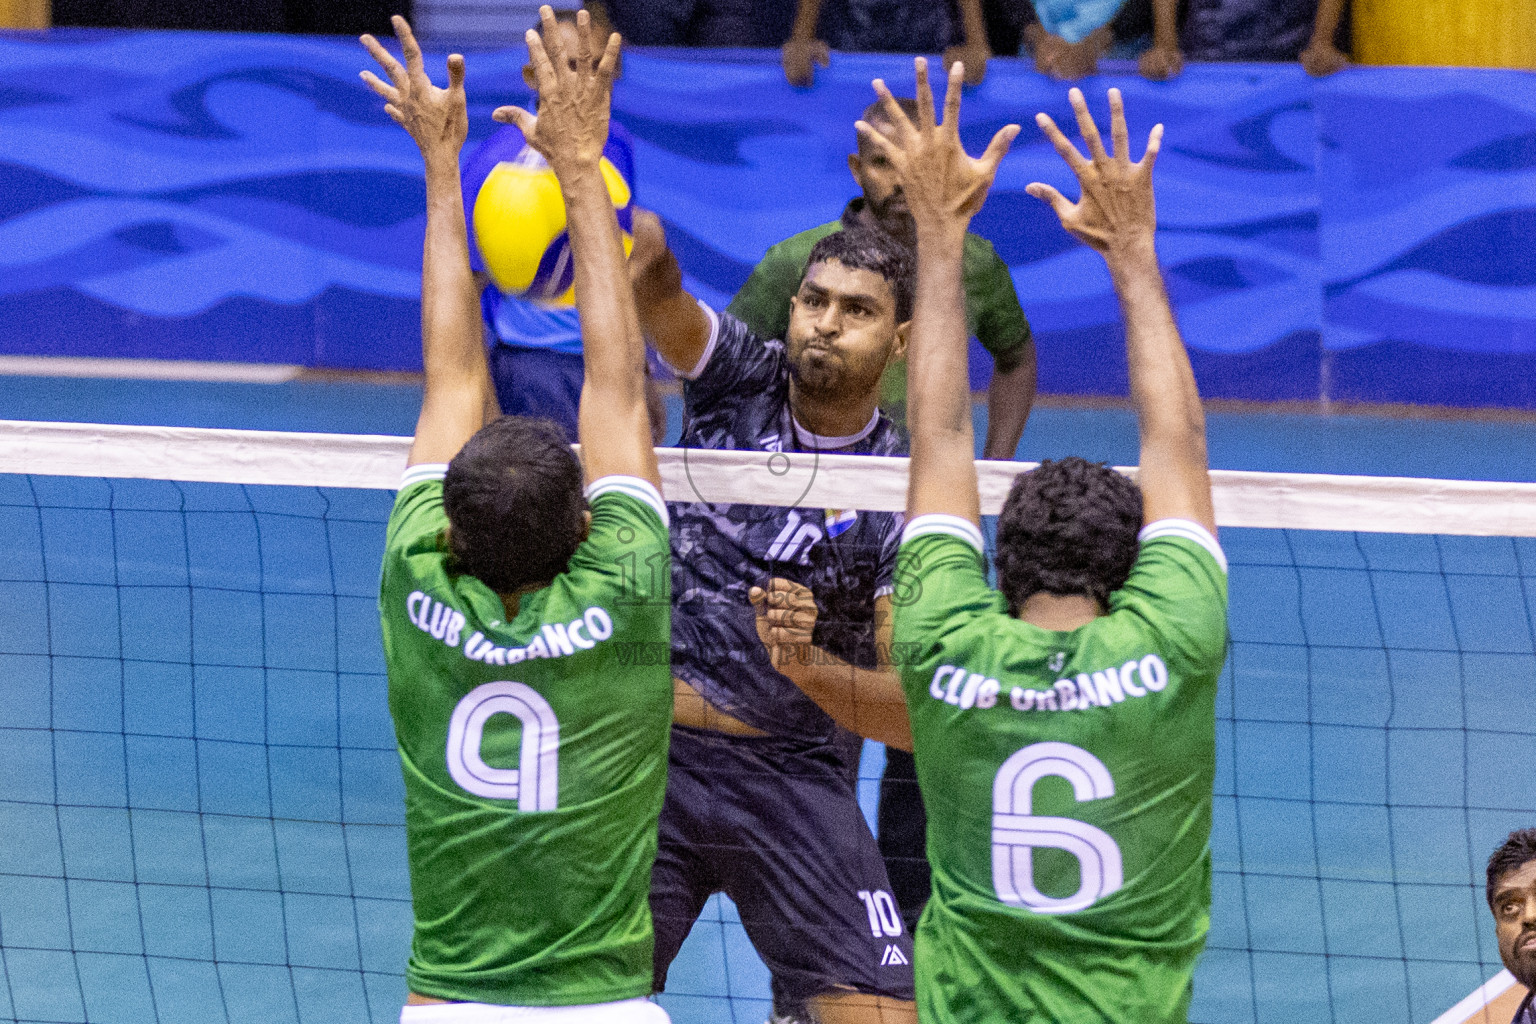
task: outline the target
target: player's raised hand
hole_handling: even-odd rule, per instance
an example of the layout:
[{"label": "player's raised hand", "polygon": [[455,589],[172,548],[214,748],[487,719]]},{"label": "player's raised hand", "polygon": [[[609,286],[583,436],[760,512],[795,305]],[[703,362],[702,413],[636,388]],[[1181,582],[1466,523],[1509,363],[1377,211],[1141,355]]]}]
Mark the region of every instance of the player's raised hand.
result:
[{"label": "player's raised hand", "polygon": [[361,78],[386,101],[385,111],[409,132],[424,154],[446,151],[456,156],[467,136],[468,126],[464,88],[464,58],[456,53],[448,58],[449,84],[446,89],[435,87],[425,71],[421,49],[405,19],[397,15],[391,19],[405,59],[404,66],[370,34],[360,36],[362,43],[388,75],[390,82],[386,83],[369,70],[361,71]]},{"label": "player's raised hand", "polygon": [[966,155],[958,129],[965,66],[959,62],[951,66],[942,124],[936,123],[933,97],[927,74],[927,60],[915,58],[918,113],[916,125],[903,112],[882,80],[872,82],[894,131],[886,136],[862,120],[855,124],[862,141],[886,154],[900,177],[906,201],[920,231],[934,229],[963,234],[970,219],[981,209],[1000,163],[1021,128],[1010,124],[999,130],[980,159]]},{"label": "player's raised hand", "polygon": [[1132,163],[1122,96],[1118,89],[1110,89],[1108,95],[1111,110],[1112,150],[1108,153],[1081,91],[1075,88],[1068,93],[1091,158],[1085,158],[1046,113],[1039,113],[1035,120],[1076,176],[1082,191],[1078,203],[1069,202],[1058,190],[1045,183],[1031,183],[1026,191],[1053,207],[1066,230],[1109,259],[1151,245],[1155,236],[1156,217],[1152,174],[1164,132],[1161,123],[1152,128],[1142,160]]},{"label": "player's raised hand", "polygon": [[811,647],[818,611],[813,592],[798,583],[776,577],[770,580],[766,588],[751,587],[749,596],[757,616],[756,621],[759,637],[768,650],[774,665],[784,665],[802,657]]},{"label": "player's raised hand", "polygon": [[584,9],[577,14],[578,53],[566,54],[553,10],[547,5],[540,8],[542,33],[529,30],[526,37],[537,81],[538,116],[516,106],[500,107],[492,115],[499,122],[517,124],[532,147],[544,156],[560,178],[579,168],[596,168],[608,137],[612,85],[617,72],[621,42],[618,33],[612,33],[601,48],[594,37],[589,14]]}]

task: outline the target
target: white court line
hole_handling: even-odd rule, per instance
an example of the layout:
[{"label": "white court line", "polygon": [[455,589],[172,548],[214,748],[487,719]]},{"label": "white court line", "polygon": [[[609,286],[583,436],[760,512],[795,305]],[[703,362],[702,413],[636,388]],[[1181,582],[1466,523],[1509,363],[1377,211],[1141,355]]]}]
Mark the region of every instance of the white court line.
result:
[{"label": "white court line", "polygon": [[275,384],[292,380],[302,371],[298,365],[172,360],[0,355],[0,375],[82,378],[124,379]]},{"label": "white court line", "polygon": [[1465,1024],[1474,1016],[1515,984],[1515,977],[1507,970],[1502,970],[1485,983],[1435,1020],[1432,1024]]}]

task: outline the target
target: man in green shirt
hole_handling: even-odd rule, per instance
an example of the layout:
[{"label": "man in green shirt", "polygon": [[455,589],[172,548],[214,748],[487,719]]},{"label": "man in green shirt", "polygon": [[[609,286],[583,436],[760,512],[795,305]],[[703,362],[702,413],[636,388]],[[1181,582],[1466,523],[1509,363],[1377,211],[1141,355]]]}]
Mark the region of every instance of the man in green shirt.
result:
[{"label": "man in green shirt", "polygon": [[553,421],[496,416],[466,238],[457,156],[467,133],[462,56],[449,57],[449,89],[433,87],[406,21],[394,19],[406,60],[404,67],[368,35],[362,39],[391,79],[363,76],[417,142],[425,160],[428,214],[422,280],[425,391],[407,468],[387,529],[379,609],[403,779],[414,927],[402,1024],[488,1024],[510,1018],[592,1024],[666,1024],[667,1014],[646,998],[652,989],[653,928],[647,899],[665,783],[672,708],[667,511],[661,497],[644,391],[645,355],[615,215],[600,168],[619,38],[613,35],[598,61],[585,14],[580,15],[578,53],[566,56],[550,7],[542,8],[543,40],[529,32],[542,103],[538,117],[516,108],[498,109],[496,119],[515,122],[556,173],[566,206],[585,341],[585,378],[580,407],[581,463]]},{"label": "man in green shirt", "polygon": [[[1049,185],[1031,184],[1030,193],[1052,205],[1066,229],[1104,256],[1123,307],[1131,388],[1141,430],[1139,487],[1106,467],[1074,458],[1046,464],[1016,480],[997,522],[997,590],[987,584],[968,395],[960,362],[961,258],[965,225],[984,197],[1014,126],[977,161],[965,156],[957,129],[961,79],[952,73],[943,126],[935,127],[924,67],[919,66],[920,116],[880,142],[904,178],[918,227],[919,278],[911,336],[912,462],[899,575],[911,599],[895,604],[894,636],[905,704],[890,692],[888,672],[805,678],[829,691],[815,695],[836,718],[862,706],[864,732],[901,744],[909,727],[927,811],[933,894],[917,929],[914,963],[920,1019],[935,1024],[1034,1022],[1184,1024],[1195,965],[1209,928],[1212,789],[1215,767],[1215,694],[1226,646],[1226,559],[1217,545],[1201,404],[1157,266],[1152,172],[1163,129],[1154,127],[1143,161],[1132,164],[1121,96],[1111,89],[1113,151],[1107,153],[1080,91],[1070,96],[1092,159],[1084,159],[1044,113],[1036,120],[1079,179],[1083,197],[1074,205]],[[802,623],[764,614],[765,641],[781,642]],[[779,609],[804,602],[777,583]]]},{"label": "man in green shirt", "polygon": [[[983,453],[987,459],[1013,460],[1036,392],[1036,356],[1030,326],[1022,310],[1008,268],[987,239],[968,233],[965,240],[963,261],[967,329],[994,358],[994,371],[988,393],[988,431]],[[914,230],[904,191],[884,153],[861,139],[857,152],[848,156],[850,171],[864,194],[850,201],[840,219],[803,231],[771,247],[726,309],[762,337],[783,339],[788,326],[790,302],[802,280],[810,252],[819,240],[846,227],[876,227],[910,247],[915,244]],[[897,361],[882,380],[881,411],[904,427],[907,386],[906,364]],[[864,119],[883,134],[892,130],[884,110],[877,104],[864,111]],[[910,117],[916,114],[915,102],[899,100]]]}]

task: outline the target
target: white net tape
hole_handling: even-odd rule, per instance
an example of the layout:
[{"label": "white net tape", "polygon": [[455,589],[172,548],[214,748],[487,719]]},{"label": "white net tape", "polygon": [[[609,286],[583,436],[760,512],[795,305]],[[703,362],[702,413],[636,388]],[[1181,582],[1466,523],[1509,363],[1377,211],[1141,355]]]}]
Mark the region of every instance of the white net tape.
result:
[{"label": "white net tape", "polygon": [[[405,464],[409,437],[13,421],[0,421],[0,472],[90,477],[131,478],[246,484],[395,489]],[[1216,470],[1212,474],[1219,526],[1448,535],[1536,537],[1536,484],[1409,478]],[[907,459],[820,454],[717,451],[659,448],[665,495],[670,499],[868,510],[901,510],[905,504]],[[977,461],[984,514],[997,514],[1016,475],[1032,463]]]}]

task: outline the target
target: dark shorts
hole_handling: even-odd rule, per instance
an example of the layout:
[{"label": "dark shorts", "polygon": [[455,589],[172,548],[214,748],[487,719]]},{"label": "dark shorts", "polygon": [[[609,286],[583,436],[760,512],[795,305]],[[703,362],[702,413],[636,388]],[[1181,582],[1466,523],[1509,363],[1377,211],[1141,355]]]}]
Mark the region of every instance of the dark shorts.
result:
[{"label": "dark shorts", "polygon": [[894,893],[908,928],[914,928],[931,894],[931,871],[926,855],[926,813],[917,781],[913,754],[887,747],[885,767],[881,782],[877,820],[880,849]]},{"label": "dark shorts", "polygon": [[711,894],[723,891],[736,903],[747,935],[773,975],[775,1003],[791,1007],[824,992],[849,990],[907,1000],[913,999],[912,940],[892,897],[880,853],[850,784],[847,761],[838,746],[770,737],[744,738],[674,726],[666,797],[660,820],[658,854],[652,878],[651,906],[655,929],[656,989],[663,990],[668,969]]},{"label": "dark shorts", "polygon": [[583,356],[495,343],[488,351],[489,368],[499,405],[503,414],[549,418],[564,428],[571,442],[576,443],[578,410],[584,375]]}]

